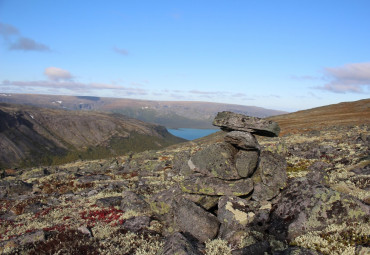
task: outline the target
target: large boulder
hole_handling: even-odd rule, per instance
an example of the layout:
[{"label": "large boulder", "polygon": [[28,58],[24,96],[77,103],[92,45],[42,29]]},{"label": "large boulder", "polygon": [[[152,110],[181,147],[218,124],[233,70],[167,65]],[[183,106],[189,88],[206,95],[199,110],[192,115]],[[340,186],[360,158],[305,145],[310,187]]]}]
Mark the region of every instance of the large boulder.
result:
[{"label": "large boulder", "polygon": [[287,178],[286,169],[287,165],[285,159],[279,155],[275,153],[268,151],[262,151],[260,157],[260,161],[258,167],[256,171],[252,176],[254,183],[254,191],[252,197],[253,200],[259,201],[270,200],[275,197],[280,193],[280,189],[284,188],[286,184]]},{"label": "large boulder", "polygon": [[213,177],[195,176],[193,175],[181,182],[180,185],[182,191],[188,193],[197,194],[201,194],[215,196],[225,196],[223,195],[232,196],[241,196],[248,195],[253,189],[253,182],[251,178],[243,179],[232,181],[228,181]]},{"label": "large boulder", "polygon": [[223,130],[234,131],[244,131],[252,133],[263,136],[267,136],[272,137],[278,136],[280,132],[280,128],[277,123],[259,118],[255,117],[252,117],[227,111],[223,111],[218,113],[213,122],[213,125],[221,127]]},{"label": "large boulder", "polygon": [[227,143],[219,143],[208,146],[204,149],[199,151],[192,156],[189,162],[189,166],[194,172],[198,172],[203,174],[203,175],[216,177],[218,178],[227,180],[240,179],[241,177],[238,172],[233,161],[235,155],[238,151],[235,147]]},{"label": "large boulder", "polygon": [[216,237],[219,227],[219,222],[217,217],[198,206],[194,203],[182,197],[174,201],[173,209],[174,211],[174,221],[177,228],[181,231],[185,233],[189,233],[200,241],[204,242],[210,239],[211,240]]},{"label": "large boulder", "polygon": [[280,198],[273,209],[271,216],[269,231],[281,239],[293,240],[294,238],[312,231],[319,231],[332,224],[341,224],[345,223],[349,224],[352,222],[362,222],[364,225],[369,224],[369,219],[370,211],[369,206],[354,198],[326,187],[321,184],[316,184],[311,182],[305,178],[300,178],[292,181],[286,189],[282,191]]}]

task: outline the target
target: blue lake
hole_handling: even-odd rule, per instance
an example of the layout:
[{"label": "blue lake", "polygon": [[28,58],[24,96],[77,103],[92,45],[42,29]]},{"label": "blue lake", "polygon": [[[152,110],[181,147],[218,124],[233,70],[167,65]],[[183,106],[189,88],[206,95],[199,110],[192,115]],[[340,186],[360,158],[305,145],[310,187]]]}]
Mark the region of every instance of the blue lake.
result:
[{"label": "blue lake", "polygon": [[209,135],[218,131],[220,130],[218,129],[198,129],[184,128],[180,128],[178,129],[168,129],[169,132],[174,135],[188,140],[192,140],[196,139]]}]

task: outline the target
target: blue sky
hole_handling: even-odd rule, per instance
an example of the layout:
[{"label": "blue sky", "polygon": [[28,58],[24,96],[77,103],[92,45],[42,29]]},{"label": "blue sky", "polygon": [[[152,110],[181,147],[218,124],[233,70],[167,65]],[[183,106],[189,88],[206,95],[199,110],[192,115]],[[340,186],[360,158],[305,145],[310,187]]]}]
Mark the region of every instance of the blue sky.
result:
[{"label": "blue sky", "polygon": [[88,1],[0,0],[0,93],[30,93],[103,96],[158,100],[203,101],[230,103],[293,111],[346,101],[370,98],[370,1],[349,0],[255,1],[216,1],[197,0],[169,1]]}]

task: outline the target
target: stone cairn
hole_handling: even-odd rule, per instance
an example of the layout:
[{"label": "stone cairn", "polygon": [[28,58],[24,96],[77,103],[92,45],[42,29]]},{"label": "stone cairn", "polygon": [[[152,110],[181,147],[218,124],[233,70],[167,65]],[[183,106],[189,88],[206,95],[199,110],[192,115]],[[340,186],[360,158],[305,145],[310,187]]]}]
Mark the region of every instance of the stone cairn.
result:
[{"label": "stone cairn", "polygon": [[[265,153],[261,153],[260,146],[254,135],[267,136],[271,137],[278,136],[280,129],[277,123],[257,118],[231,112],[219,112],[213,121],[213,125],[221,127],[222,130],[228,132],[224,138],[224,142],[212,145],[198,152],[189,159],[188,166],[194,174],[190,175],[181,185],[181,188],[184,193],[214,196],[245,196],[249,194],[254,190],[254,200],[265,200],[270,199],[275,196],[279,189],[279,187],[272,191],[269,187],[276,186],[275,180],[268,180],[270,173],[270,178],[275,175],[274,172],[279,165],[273,163],[278,163],[273,154]],[[260,176],[253,176],[260,164],[263,169],[262,170],[265,174],[264,179]]]},{"label": "stone cairn", "polygon": [[[189,233],[201,242],[218,237],[231,241],[236,238],[254,224],[261,225],[261,222],[267,222],[271,206],[271,200],[277,196],[286,183],[286,164],[285,159],[269,151],[262,151],[258,142],[254,135],[274,137],[278,136],[280,129],[277,123],[270,121],[231,112],[219,112],[212,124],[221,127],[222,130],[227,132],[223,142],[213,144],[197,152],[185,161],[181,173],[187,177],[180,183],[179,188],[173,188],[158,194],[152,201],[151,207],[164,216],[164,220],[170,224],[175,236],[181,233]],[[169,250],[163,254],[174,254],[175,249],[172,242],[168,242],[165,247]]]}]

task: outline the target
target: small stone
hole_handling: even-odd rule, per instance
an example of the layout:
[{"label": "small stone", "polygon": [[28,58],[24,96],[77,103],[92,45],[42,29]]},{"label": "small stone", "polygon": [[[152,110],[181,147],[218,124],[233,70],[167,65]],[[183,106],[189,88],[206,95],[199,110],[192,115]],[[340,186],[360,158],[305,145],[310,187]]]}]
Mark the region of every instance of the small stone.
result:
[{"label": "small stone", "polygon": [[224,138],[225,142],[229,143],[239,148],[247,150],[260,150],[260,147],[257,140],[254,135],[248,132],[237,131],[234,131],[227,133],[225,137]]},{"label": "small stone", "polygon": [[183,181],[180,185],[183,192],[195,194],[201,194],[215,196],[215,195],[220,196],[228,195],[229,196],[241,196],[248,195],[253,189],[253,182],[250,178],[233,181],[228,181],[222,180],[218,178],[212,177],[192,176]]},{"label": "small stone", "polygon": [[202,242],[215,238],[218,232],[219,224],[217,217],[198,206],[194,203],[184,198],[180,198],[174,201],[174,207],[173,205],[174,213],[174,220],[178,228],[183,232],[187,232]]},{"label": "small stone", "polygon": [[280,132],[280,128],[276,122],[265,120],[260,118],[247,116],[242,114],[233,113],[233,112],[224,111],[218,113],[213,122],[213,125],[221,127],[221,129],[230,131],[244,131],[248,132],[262,136],[266,136],[273,137],[278,136]]},{"label": "small stone", "polygon": [[82,226],[78,228],[78,232],[79,231],[84,234],[90,236],[88,237],[92,237],[92,233],[90,229],[84,226]]}]

